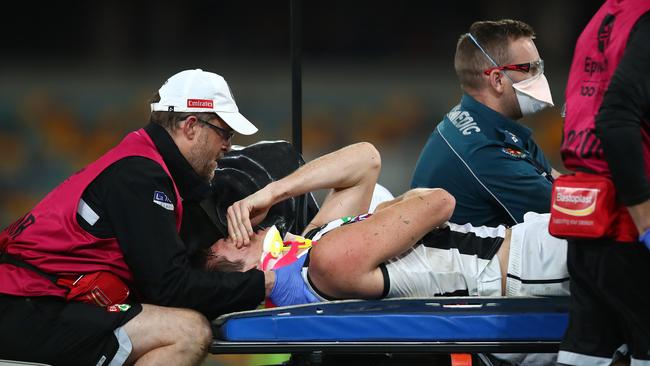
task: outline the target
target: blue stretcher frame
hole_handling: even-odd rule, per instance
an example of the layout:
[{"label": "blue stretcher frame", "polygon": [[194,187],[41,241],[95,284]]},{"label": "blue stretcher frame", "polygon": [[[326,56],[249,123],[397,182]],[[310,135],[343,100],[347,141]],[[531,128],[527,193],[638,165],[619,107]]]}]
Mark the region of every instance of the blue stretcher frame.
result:
[{"label": "blue stretcher frame", "polygon": [[274,353],[304,353],[319,352],[337,354],[364,353],[416,353],[420,354],[451,353],[553,353],[557,351],[568,322],[568,297],[523,297],[515,298],[493,297],[437,297],[416,299],[348,300],[234,313],[221,316],[212,322],[214,339],[209,352],[217,354]]}]

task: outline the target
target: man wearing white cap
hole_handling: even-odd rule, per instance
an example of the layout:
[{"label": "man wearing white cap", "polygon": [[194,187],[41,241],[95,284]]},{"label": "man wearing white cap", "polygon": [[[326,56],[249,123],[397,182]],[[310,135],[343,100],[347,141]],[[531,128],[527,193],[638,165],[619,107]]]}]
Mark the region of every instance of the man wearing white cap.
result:
[{"label": "man wearing white cap", "polygon": [[191,145],[191,139],[184,139],[182,134],[178,135],[177,143],[178,147],[197,173],[209,182],[216,168],[216,161],[229,148],[231,139],[235,132],[245,135],[250,135],[256,133],[258,129],[239,112],[229,87],[224,78],[216,74],[197,69],[183,71],[169,78],[160,89],[156,97],[151,100],[151,121],[170,131],[173,138],[180,121],[185,125],[195,125],[212,128],[217,134],[203,134],[199,145]]},{"label": "man wearing white cap", "polygon": [[268,296],[273,297],[274,273],[254,270],[243,273],[206,272],[191,266],[192,247],[181,240],[183,209],[205,198],[219,158],[230,148],[231,139],[235,132],[247,135],[255,133],[258,129],[240,114],[226,81],[219,75],[198,69],[182,71],[169,78],[152,101],[150,123],[142,129],[130,133],[113,149],[66,180],[51,192],[28,213],[0,233],[0,358],[68,365],[121,365],[125,363],[182,365],[197,364],[202,360],[211,341],[211,331],[207,319],[229,312],[255,308]]}]

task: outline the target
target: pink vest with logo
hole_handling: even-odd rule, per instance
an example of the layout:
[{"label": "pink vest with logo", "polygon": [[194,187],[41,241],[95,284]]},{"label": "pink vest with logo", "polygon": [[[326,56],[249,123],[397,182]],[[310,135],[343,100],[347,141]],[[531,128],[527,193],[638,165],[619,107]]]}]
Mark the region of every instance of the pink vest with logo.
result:
[{"label": "pink vest with logo", "polygon": [[[601,143],[594,132],[595,120],[605,92],[625,50],[629,35],[637,20],[650,9],[650,0],[608,0],[601,7],[583,31],[577,42],[566,91],[566,112],[561,153],[564,164],[568,169],[575,170],[586,168],[597,174],[610,175],[609,168],[604,158]],[[650,135],[642,128],[646,172],[650,173]]]},{"label": "pink vest with logo", "polygon": [[[103,171],[112,164],[123,158],[131,156],[141,156],[155,161],[171,176],[168,169],[153,142],[143,129],[129,133],[119,144],[97,160],[67,179],[51,192],[26,215],[0,233],[0,250],[15,256],[47,273],[51,273],[58,276],[75,275],[100,271],[108,271],[120,276],[128,285],[132,280],[132,274],[125,262],[116,238],[101,239],[89,234],[78,225],[76,217],[79,202],[86,187]],[[23,296],[65,296],[67,291],[31,270],[4,263],[0,265],[0,293]],[[177,231],[181,228],[182,205],[180,196],[174,182],[176,201],[175,210]]]}]

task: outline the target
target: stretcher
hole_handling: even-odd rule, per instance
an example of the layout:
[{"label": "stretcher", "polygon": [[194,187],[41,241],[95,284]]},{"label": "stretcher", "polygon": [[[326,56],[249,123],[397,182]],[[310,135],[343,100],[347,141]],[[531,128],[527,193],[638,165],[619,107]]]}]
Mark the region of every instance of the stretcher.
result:
[{"label": "stretcher", "polygon": [[[423,299],[389,299],[372,301],[350,300],[232,313],[219,317],[212,322],[214,338],[210,351],[215,354],[292,354],[293,364],[368,364],[364,362],[341,362],[342,358],[335,358],[333,362],[319,362],[332,360],[331,355],[343,355],[347,358],[360,355],[364,357],[377,354],[408,355],[448,355],[452,353],[474,354],[483,353],[556,353],[568,322],[568,298],[556,297],[497,298],[475,297],[436,297]],[[213,183],[215,200],[204,208],[215,224],[225,233],[225,210],[233,201],[251,194],[271,181],[279,179],[305,163],[301,156],[285,140],[259,143],[235,149],[222,159]],[[308,194],[296,201],[287,202],[273,207],[267,216],[275,225],[291,232],[301,232],[319,209],[312,195]],[[416,364],[408,360],[396,364]],[[373,364],[388,364],[382,360]]]},{"label": "stretcher", "polygon": [[222,316],[212,321],[214,337],[210,352],[216,354],[281,353],[322,358],[325,354],[399,354],[556,353],[568,323],[568,297],[532,297],[510,298],[466,297],[437,297],[413,299],[390,299],[370,301],[350,300],[240,312]]}]

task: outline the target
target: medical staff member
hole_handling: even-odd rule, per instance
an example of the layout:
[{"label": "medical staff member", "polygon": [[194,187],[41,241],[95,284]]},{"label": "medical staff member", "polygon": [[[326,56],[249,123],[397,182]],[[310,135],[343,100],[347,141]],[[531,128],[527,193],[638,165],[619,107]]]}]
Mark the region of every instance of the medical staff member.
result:
[{"label": "medical staff member", "polygon": [[479,21],[471,25],[469,32],[460,36],[455,53],[455,68],[464,94],[459,104],[452,109],[437,126],[424,147],[414,170],[411,187],[436,187],[445,189],[456,198],[456,209],[451,219],[452,222],[482,225],[514,224],[523,222],[523,216],[527,211],[548,212],[553,170],[550,163],[531,136],[531,130],[516,121],[522,117],[553,105],[549,86],[544,74],[544,65],[533,41],[535,34],[530,26],[520,21],[506,19],[497,21]]},{"label": "medical staff member", "polygon": [[[650,0],[609,0],[604,3],[584,29],[577,42],[566,91],[566,110],[562,155],[565,166],[569,169],[612,178],[619,207],[615,210],[618,216],[623,218],[626,208],[631,217],[630,229],[618,234],[630,234],[630,242],[619,242],[611,237],[576,240],[569,240],[568,253],[571,295],[569,324],[558,357],[558,363],[570,365],[608,365],[625,354],[631,355],[631,365],[650,365],[650,218]],[[634,227],[641,235],[638,242],[634,241],[636,234]]]},{"label": "medical staff member", "polygon": [[[224,77],[195,68],[179,72],[168,79],[151,102],[150,123],[142,129],[129,133],[122,142],[97,160],[64,181],[23,217],[0,233],[0,358],[66,365],[117,365],[137,363],[141,365],[198,365],[209,349],[212,335],[208,320],[224,313],[255,308],[269,295],[282,291],[282,286],[274,286],[275,273],[256,270],[240,273],[207,272],[190,266],[190,250],[179,234],[183,224],[183,208],[205,196],[217,165],[216,161],[228,150],[235,131],[249,136],[258,129],[240,114]],[[116,288],[120,305],[105,307],[66,299],[83,285],[93,290],[84,294],[101,305],[107,305]],[[122,299],[124,285],[131,291],[128,299]],[[67,280],[71,290],[59,283],[57,279]],[[98,281],[93,284],[88,283],[89,278]]]}]

